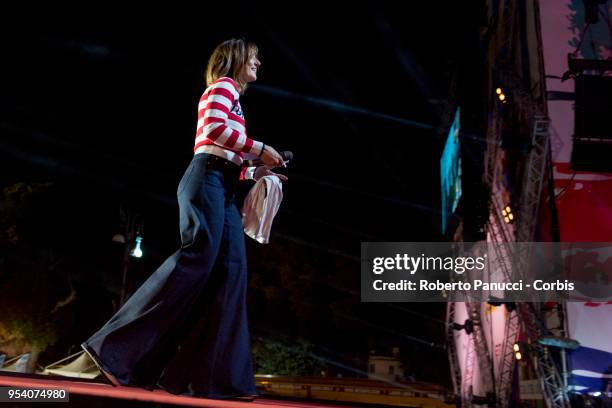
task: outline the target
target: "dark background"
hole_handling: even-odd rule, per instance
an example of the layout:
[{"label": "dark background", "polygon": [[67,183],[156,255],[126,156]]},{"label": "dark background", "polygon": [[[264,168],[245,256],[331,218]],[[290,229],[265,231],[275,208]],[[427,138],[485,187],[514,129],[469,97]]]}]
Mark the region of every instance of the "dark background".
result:
[{"label": "dark background", "polygon": [[[144,220],[143,259],[130,262],[129,287],[133,291],[179,244],[176,187],[193,154],[197,101],[205,88],[203,74],[208,56],[221,40],[243,36],[259,45],[261,65],[259,77],[242,98],[249,136],[283,150],[294,151],[280,211],[275,220],[270,245],[262,246],[248,239],[250,285],[249,314],[254,336],[274,336],[287,339],[309,339],[333,370],[349,375],[364,374],[369,350],[384,352],[398,345],[409,362],[408,371],[420,379],[448,383],[444,342],[444,304],[361,303],[359,297],[359,250],[362,241],[438,241],[445,238],[440,234],[439,159],[454,108],[464,100],[478,100],[478,37],[485,10],[463,2],[370,2],[361,4],[342,2],[277,3],[254,1],[179,9],[178,5],[134,10],[99,8],[64,10],[30,10],[5,17],[1,36],[0,116],[0,181],[2,188],[17,182],[53,182],[53,187],[36,199],[21,222],[21,229],[35,248],[51,248],[66,267],[77,293],[73,317],[64,323],[65,335],[48,351],[47,360],[66,355],[110,317],[120,284],[122,248],[110,240],[120,229],[119,206]],[[470,122],[469,108],[464,120]]]}]

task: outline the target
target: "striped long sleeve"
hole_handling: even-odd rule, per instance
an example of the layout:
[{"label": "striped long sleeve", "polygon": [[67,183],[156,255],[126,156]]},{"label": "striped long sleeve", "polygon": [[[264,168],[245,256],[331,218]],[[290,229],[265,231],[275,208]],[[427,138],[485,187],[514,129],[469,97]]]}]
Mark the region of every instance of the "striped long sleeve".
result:
[{"label": "striped long sleeve", "polygon": [[[224,77],[209,86],[202,96],[198,106],[198,119],[194,152],[211,150],[209,149],[201,150],[202,147],[213,144],[228,150],[222,155],[238,164],[242,164],[242,153],[246,153],[259,156],[263,148],[263,143],[247,137],[244,117],[239,101],[239,94],[237,86],[231,78]],[[232,157],[237,153],[237,157]]]}]

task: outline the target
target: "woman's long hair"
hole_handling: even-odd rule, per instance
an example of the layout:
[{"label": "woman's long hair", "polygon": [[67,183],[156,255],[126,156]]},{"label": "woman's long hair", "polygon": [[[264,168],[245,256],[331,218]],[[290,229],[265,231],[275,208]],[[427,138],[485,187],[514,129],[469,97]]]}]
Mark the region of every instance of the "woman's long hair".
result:
[{"label": "woman's long hair", "polygon": [[248,42],[243,39],[230,39],[219,44],[215,49],[209,59],[206,71],[206,84],[209,86],[221,77],[231,77],[236,83],[241,94],[246,90],[247,83],[241,81],[240,74],[251,57],[258,54],[258,49],[255,44]]}]

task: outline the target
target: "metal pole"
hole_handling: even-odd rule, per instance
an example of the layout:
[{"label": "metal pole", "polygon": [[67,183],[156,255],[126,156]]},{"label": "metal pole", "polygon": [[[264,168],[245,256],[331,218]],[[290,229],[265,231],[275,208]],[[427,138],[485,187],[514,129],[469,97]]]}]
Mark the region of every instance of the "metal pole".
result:
[{"label": "metal pole", "polygon": [[126,240],[124,248],[123,265],[121,289],[120,293],[119,306],[120,307],[124,304],[126,295],[126,288],[127,278],[128,266],[130,259],[130,249],[132,248],[133,238],[133,217],[128,214],[127,219],[125,235]]},{"label": "metal pole", "polygon": [[563,381],[564,393],[567,392],[568,386],[568,378],[567,365],[566,352],[565,347],[561,349],[562,370],[562,377]]},{"label": "metal pole", "polygon": [[123,262],[122,281],[120,294],[119,305],[120,307],[124,304],[126,288],[127,268],[129,260],[129,250],[130,246],[129,244],[129,240],[126,239],[126,243],[125,244]]}]

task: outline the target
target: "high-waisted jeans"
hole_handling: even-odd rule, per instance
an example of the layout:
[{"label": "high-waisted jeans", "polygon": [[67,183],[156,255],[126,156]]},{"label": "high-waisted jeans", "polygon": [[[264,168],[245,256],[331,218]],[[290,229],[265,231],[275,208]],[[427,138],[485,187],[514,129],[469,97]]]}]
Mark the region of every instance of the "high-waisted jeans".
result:
[{"label": "high-waisted jeans", "polygon": [[193,158],[179,184],[177,191],[180,213],[181,248],[169,257],[143,284],[108,322],[83,344],[95,353],[103,368],[115,376],[120,383],[134,385],[152,389],[158,386],[173,393],[213,398],[222,398],[240,395],[256,395],[246,305],[247,276],[245,246],[241,218],[235,202],[235,190],[238,179],[238,172],[224,170],[210,164],[208,154],[197,154]]}]

